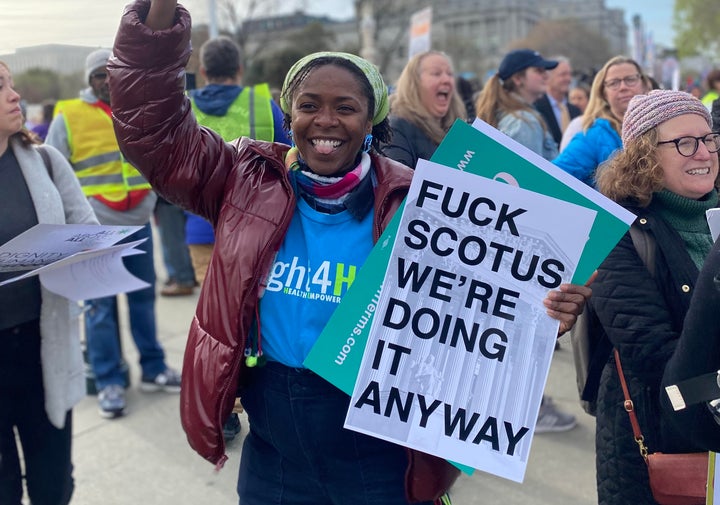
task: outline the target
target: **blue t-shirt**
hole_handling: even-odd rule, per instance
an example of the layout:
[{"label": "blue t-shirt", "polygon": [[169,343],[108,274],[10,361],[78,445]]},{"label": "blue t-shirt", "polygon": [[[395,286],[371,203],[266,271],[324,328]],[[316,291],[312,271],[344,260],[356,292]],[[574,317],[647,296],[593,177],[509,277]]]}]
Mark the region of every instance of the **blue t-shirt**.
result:
[{"label": "blue t-shirt", "polygon": [[300,197],[296,209],[283,243],[276,257],[268,278],[266,291],[260,301],[260,326],[262,350],[267,359],[276,361],[291,367],[302,368],[303,362],[337,306],[348,289],[373,247],[372,232],[373,212],[368,212],[361,222],[354,218],[347,210],[336,214],[324,214],[313,209]]}]

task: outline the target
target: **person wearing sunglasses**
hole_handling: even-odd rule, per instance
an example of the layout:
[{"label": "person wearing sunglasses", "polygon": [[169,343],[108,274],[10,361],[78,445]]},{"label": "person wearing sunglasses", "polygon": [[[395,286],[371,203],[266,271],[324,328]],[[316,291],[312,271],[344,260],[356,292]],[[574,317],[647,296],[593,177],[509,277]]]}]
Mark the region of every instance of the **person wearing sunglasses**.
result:
[{"label": "person wearing sunglasses", "polygon": [[573,137],[553,162],[562,169],[593,188],[596,169],[622,147],[620,133],[624,114],[632,97],[638,94],[648,92],[652,87],[651,81],[643,73],[638,63],[631,59],[623,56],[616,56],[607,61],[594,78],[587,107],[582,117],[582,130]]},{"label": "person wearing sunglasses", "polygon": [[[700,101],[684,91],[654,90],[647,94],[638,94],[631,99],[622,124],[622,150],[597,172],[597,189],[635,214],[637,218],[633,226],[651,245],[650,261],[645,265],[629,233],[625,235],[599,268],[590,302],[609,341],[619,353],[627,385],[649,451],[671,453],[698,452],[702,448],[681,437],[669,436],[662,423],[661,380],[666,366],[678,344],[700,269],[713,244],[705,213],[718,205],[718,155],[720,135],[711,131],[710,114]],[[597,401],[596,452],[598,504],[655,504],[649,485],[647,467],[635,441],[628,415],[623,406],[624,397],[614,360],[611,353],[601,375]]]}]

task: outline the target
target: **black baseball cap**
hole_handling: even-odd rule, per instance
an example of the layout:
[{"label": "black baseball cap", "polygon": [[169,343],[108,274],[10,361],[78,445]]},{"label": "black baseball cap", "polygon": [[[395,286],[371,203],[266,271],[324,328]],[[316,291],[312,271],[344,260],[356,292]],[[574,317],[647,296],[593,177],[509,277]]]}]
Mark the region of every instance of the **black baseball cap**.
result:
[{"label": "black baseball cap", "polygon": [[531,67],[537,67],[552,70],[560,63],[554,60],[545,60],[539,52],[529,49],[518,49],[510,52],[504,57],[499,66],[498,75],[501,80],[506,80],[516,73]]}]

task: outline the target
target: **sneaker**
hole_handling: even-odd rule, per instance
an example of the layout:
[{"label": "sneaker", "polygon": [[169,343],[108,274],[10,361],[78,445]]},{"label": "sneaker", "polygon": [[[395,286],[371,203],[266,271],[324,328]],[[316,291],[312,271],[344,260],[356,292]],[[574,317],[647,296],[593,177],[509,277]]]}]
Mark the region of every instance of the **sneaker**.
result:
[{"label": "sneaker", "polygon": [[140,390],[144,392],[154,392],[161,391],[169,393],[180,393],[181,377],[180,373],[170,368],[168,368],[154,377],[147,377],[143,376],[140,385]]},{"label": "sneaker", "polygon": [[561,432],[568,431],[575,427],[576,423],[576,419],[573,415],[561,412],[557,408],[550,397],[543,396],[534,433]]},{"label": "sneaker", "polygon": [[100,390],[98,394],[99,413],[104,418],[110,419],[119,417],[124,415],[125,405],[126,407],[125,396],[125,389],[120,385],[112,384]]},{"label": "sneaker", "polygon": [[226,421],[223,426],[223,435],[225,442],[230,442],[240,433],[241,429],[241,425],[239,417],[236,413],[231,413],[231,414]]},{"label": "sneaker", "polygon": [[186,296],[194,294],[194,284],[180,284],[174,281],[168,283],[161,289],[160,294],[163,296],[173,297],[174,296]]}]

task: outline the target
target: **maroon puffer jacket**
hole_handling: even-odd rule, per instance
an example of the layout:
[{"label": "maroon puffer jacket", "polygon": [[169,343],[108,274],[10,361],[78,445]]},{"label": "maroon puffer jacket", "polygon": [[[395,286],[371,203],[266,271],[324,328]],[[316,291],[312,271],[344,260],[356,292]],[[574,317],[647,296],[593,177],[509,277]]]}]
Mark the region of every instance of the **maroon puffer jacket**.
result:
[{"label": "maroon puffer jacket", "polygon": [[[145,176],[156,191],[169,201],[204,217],[214,224],[216,239],[215,248],[190,329],[184,358],[180,404],[182,424],[190,444],[201,456],[220,467],[226,459],[222,425],[232,409],[237,388],[245,371],[243,352],[255,314],[261,284],[284,237],[295,207],[295,197],[286,174],[283,158],[288,146],[244,139],[233,145],[225,143],[219,135],[197,125],[184,92],[184,69],[190,54],[190,17],[185,9],[178,7],[175,25],[169,30],[152,32],[143,23],[150,5],[149,0],[139,0],[125,10],[115,42],[114,54],[108,65],[115,129],[122,152]],[[372,156],[376,175],[374,237],[376,241],[405,196],[412,176],[411,169],[386,158]],[[457,471],[443,460],[410,450],[406,486],[410,500],[434,500],[457,475]]]}]

